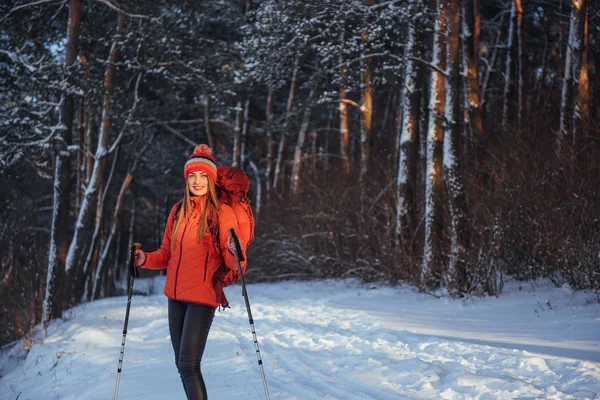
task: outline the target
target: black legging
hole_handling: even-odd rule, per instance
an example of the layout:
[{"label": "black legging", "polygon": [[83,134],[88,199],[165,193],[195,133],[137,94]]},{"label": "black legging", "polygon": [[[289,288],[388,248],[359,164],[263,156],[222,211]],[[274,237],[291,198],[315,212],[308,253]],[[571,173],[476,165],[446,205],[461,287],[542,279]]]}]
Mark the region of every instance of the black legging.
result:
[{"label": "black legging", "polygon": [[175,360],[188,400],[204,400],[208,398],[205,384],[200,369],[200,364],[215,311],[213,307],[176,301],[169,299],[168,304],[169,329],[175,356]]}]

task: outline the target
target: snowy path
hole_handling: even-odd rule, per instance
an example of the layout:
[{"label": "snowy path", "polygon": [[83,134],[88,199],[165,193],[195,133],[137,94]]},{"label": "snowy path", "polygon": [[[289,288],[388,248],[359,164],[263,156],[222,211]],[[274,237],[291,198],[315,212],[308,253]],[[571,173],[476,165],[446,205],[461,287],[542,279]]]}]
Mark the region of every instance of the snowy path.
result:
[{"label": "snowy path", "polygon": [[[352,281],[341,282],[258,284],[249,286],[250,299],[272,399],[505,399],[510,398],[587,399],[600,398],[600,305],[586,305],[586,294],[570,295],[567,290],[547,288],[520,290],[514,284],[510,293],[498,299],[452,301],[415,293],[408,288],[368,290]],[[0,378],[0,399],[105,399],[113,397],[126,298],[121,297],[94,302],[77,308],[69,320],[51,325],[48,339],[34,345],[26,359]],[[166,300],[162,295],[134,296],[119,395],[123,399],[185,399],[174,364],[167,326]],[[216,314],[202,366],[211,400],[260,399],[265,398],[245,308],[238,287],[228,288],[228,297],[235,303],[232,309]],[[9,361],[3,354],[0,367]]]}]

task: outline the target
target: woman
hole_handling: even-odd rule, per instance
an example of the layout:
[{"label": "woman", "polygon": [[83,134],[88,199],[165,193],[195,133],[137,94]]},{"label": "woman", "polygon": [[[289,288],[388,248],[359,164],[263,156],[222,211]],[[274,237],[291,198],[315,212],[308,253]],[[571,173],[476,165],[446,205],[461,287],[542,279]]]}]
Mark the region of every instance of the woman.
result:
[{"label": "woman", "polygon": [[229,237],[229,228],[238,232],[237,220],[231,208],[225,204],[219,204],[216,191],[217,170],[215,161],[208,146],[203,144],[197,146],[184,167],[184,175],[186,182],[186,191],[182,201],[173,206],[168,218],[161,247],[157,251],[146,253],[140,250],[136,250],[136,262],[139,267],[150,269],[168,269],[164,292],[168,299],[168,314],[170,335],[175,355],[175,361],[188,399],[199,400],[207,399],[207,393],[200,369],[200,364],[206,342],[220,294],[213,285],[213,275],[221,265],[237,270],[232,241]]}]

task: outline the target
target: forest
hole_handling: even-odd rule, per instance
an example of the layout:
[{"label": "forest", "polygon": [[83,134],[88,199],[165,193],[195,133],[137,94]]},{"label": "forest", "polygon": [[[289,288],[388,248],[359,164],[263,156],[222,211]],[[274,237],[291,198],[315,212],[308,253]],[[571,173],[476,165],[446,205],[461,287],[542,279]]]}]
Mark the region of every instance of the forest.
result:
[{"label": "forest", "polygon": [[72,306],[98,298],[124,294],[128,248],[137,241],[148,251],[159,248],[168,212],[184,194],[183,165],[196,144],[208,143],[220,164],[241,166],[251,179],[250,197],[256,219],[256,238],[249,249],[248,282],[356,277],[366,282],[407,283],[438,296],[501,295],[505,279],[550,279],[555,285],[600,292],[600,104],[593,94],[600,90],[600,6],[590,0],[173,0],[64,0],[6,1],[0,5],[2,28],[0,47],[0,302],[0,346],[27,334],[41,322],[48,323]]}]

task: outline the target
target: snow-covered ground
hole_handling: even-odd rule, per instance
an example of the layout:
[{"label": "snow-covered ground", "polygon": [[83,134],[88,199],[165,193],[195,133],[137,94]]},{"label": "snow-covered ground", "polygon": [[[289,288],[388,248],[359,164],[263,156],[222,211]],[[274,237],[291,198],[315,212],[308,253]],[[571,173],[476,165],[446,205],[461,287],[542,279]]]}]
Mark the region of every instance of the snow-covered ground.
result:
[{"label": "snow-covered ground", "polygon": [[[572,293],[566,288],[554,288],[549,285],[510,283],[500,298],[458,300],[442,299],[414,292],[411,288],[374,288],[351,281],[293,282],[250,285],[248,289],[271,399],[502,399],[517,398],[540,399],[600,399],[600,306],[590,293]],[[73,309],[66,320],[50,324],[47,338],[39,333],[25,360],[17,359],[23,351],[23,344],[14,345],[0,356],[0,399],[110,399],[114,394],[126,301],[126,296],[92,302]],[[166,298],[160,294],[133,297],[132,306],[119,393],[119,399],[181,399],[185,397],[175,366],[168,332]],[[233,308],[216,314],[202,365],[210,400],[263,399],[265,395],[240,286],[226,288]],[[149,280],[136,282],[136,289],[149,285]],[[153,282],[160,293],[162,282]]]}]

